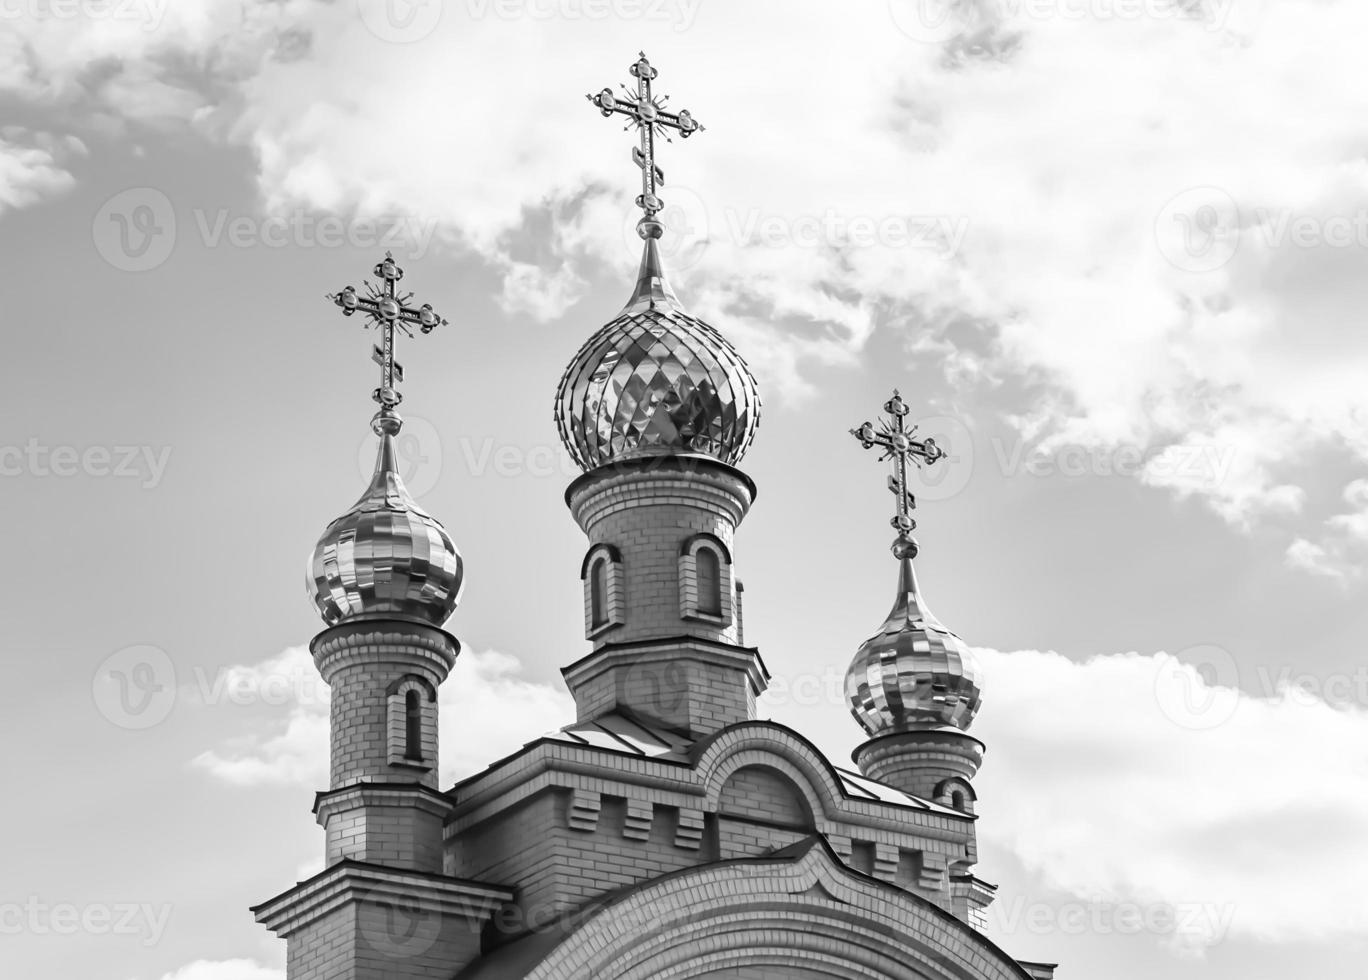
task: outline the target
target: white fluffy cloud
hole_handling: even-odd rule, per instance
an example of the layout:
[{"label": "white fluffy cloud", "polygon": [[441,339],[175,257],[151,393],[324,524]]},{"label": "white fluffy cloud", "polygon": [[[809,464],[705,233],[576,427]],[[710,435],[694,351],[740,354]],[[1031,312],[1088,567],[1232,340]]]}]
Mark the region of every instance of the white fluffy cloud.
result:
[{"label": "white fluffy cloud", "polygon": [[[1034,399],[1002,408],[1043,444],[1141,448],[1154,454],[1144,482],[1203,500],[1235,527],[1295,517],[1305,505],[1311,451],[1328,450],[1368,463],[1368,340],[1358,323],[1368,291],[1359,267],[1368,242],[1367,91],[1359,82],[1368,8],[1354,0],[1218,0],[1018,4],[983,0],[898,0],[839,9],[820,3],[604,5],[506,2],[405,5],[207,0],[131,6],[151,19],[41,18],[19,24],[0,86],[36,104],[85,110],[91,125],[191,125],[253,148],[266,208],[307,207],[371,217],[417,214],[440,223],[442,237],[501,271],[506,309],[551,319],[584,294],[588,273],[604,260],[630,264],[632,178],[625,137],[582,102],[579,93],[622,81],[630,55],[643,41],[665,73],[660,88],[696,111],[711,131],[663,153],[672,262],[696,308],[725,322],[775,390],[801,395],[811,363],[851,364],[875,328],[893,326],[945,351],[958,376],[1027,379]],[[1211,449],[1236,456],[1217,480],[1180,479],[1166,461]],[[1306,528],[1289,561],[1316,571],[1334,547]],[[916,15],[947,10],[960,34]]]},{"label": "white fluffy cloud", "polygon": [[161,980],[284,980],[286,974],[282,970],[265,967],[244,958],[225,961],[195,961],[170,973],[163,974]]},{"label": "white fluffy cloud", "polygon": [[[1245,689],[1275,688],[1255,697],[1221,685],[1239,680],[1234,661],[1213,647],[1180,661],[1166,654],[1101,656],[1079,664],[1053,653],[983,651],[989,694],[974,733],[989,747],[980,779],[980,833],[1013,852],[1049,885],[1093,901],[1161,904],[1195,911],[1186,929],[1164,938],[1194,950],[1230,937],[1269,941],[1334,940],[1368,936],[1368,919],[1356,882],[1368,865],[1368,718],[1361,678],[1321,679],[1320,689],[1336,703],[1270,676],[1243,677]],[[1334,874],[1306,874],[1306,868],[1336,868]]]},{"label": "white fluffy cloud", "polygon": [[1321,575],[1347,586],[1362,580],[1368,561],[1368,478],[1351,482],[1345,487],[1342,497],[1351,510],[1326,518],[1320,542],[1298,537],[1289,547],[1286,556],[1288,564],[1314,574]]},{"label": "white fluffy cloud", "polygon": [[[329,743],[328,690],[319,677],[306,648],[294,646],[259,664],[233,666],[214,678],[214,683],[187,689],[187,696],[209,706],[254,705],[277,709],[256,730],[228,739],[224,744],[196,755],[191,764],[235,785],[292,784],[322,788],[327,785]],[[445,786],[520,748],[524,743],[574,719],[573,701],[566,692],[522,679],[517,659],[496,651],[463,651],[451,674],[439,689],[441,753],[440,781]]]}]

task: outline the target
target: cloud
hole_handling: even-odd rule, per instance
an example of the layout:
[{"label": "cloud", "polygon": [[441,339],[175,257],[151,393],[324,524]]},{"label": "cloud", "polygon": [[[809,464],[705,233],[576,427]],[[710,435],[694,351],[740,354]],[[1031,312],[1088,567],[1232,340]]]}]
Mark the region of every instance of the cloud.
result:
[{"label": "cloud", "polygon": [[1319,542],[1298,538],[1287,548],[1286,561],[1289,566],[1330,579],[1346,587],[1362,579],[1368,560],[1368,479],[1359,479],[1345,486],[1342,497],[1351,510],[1330,517],[1324,523],[1324,531]]},{"label": "cloud", "polygon": [[170,973],[163,974],[161,980],[284,980],[285,974],[283,970],[268,968],[249,960],[241,959],[224,961],[213,961],[199,960],[182,967]]},{"label": "cloud", "polygon": [[84,143],[73,137],[61,140],[50,133],[30,131],[18,126],[0,127],[0,215],[9,210],[26,207],[65,192],[74,186],[75,180],[66,165],[70,159],[85,152]]},{"label": "cloud", "polygon": [[[1368,291],[1360,266],[1368,241],[1368,168],[1359,160],[1368,125],[1357,40],[1368,30],[1368,8],[1351,0],[1215,0],[1165,4],[1049,4],[959,3],[948,28],[915,16],[937,5],[901,0],[836,11],[820,2],[715,6],[702,11],[681,3],[603,5],[486,3],[414,6],[401,24],[383,3],[203,2],[133,5],[139,18],[38,18],[20,23],[0,87],[79,119],[144,130],[180,124],[251,148],[265,209],[310,208],[366,218],[418,215],[439,223],[439,241],[482,259],[501,276],[504,309],[544,321],[562,315],[604,263],[630,269],[634,168],[625,164],[627,139],[578,97],[625,78],[626,62],[645,37],[663,73],[659,87],[706,122],[706,134],[664,148],[669,260],[689,302],[734,335],[773,391],[805,397],[813,365],[853,365],[875,329],[905,330],[916,350],[940,349],[957,380],[1017,377],[1029,384],[998,409],[1047,443],[1141,447],[1156,461],[1139,478],[1182,497],[1199,498],[1237,529],[1298,516],[1314,449],[1368,463],[1368,337],[1357,325]],[[1218,480],[1176,479],[1162,461],[1207,446],[1234,458]],[[704,36],[717,71],[689,69]],[[784,38],[755,57],[754,37],[771,37],[781,16]],[[824,50],[860,51],[859,60],[811,55],[816,39]],[[1291,561],[1318,562],[1301,544]]]},{"label": "cloud", "polygon": [[[252,730],[194,756],[192,765],[236,786],[292,784],[324,788],[328,785],[329,727],[329,697],[306,648],[293,647],[256,665],[235,665],[188,690],[188,694],[203,705],[260,705],[274,710]],[[452,672],[439,689],[441,756],[440,782],[445,785],[482,768],[542,734],[574,719],[573,701],[565,691],[522,679],[517,659],[497,651],[463,651]]]},{"label": "cloud", "polygon": [[[1204,648],[1189,656],[1116,654],[1075,663],[1055,653],[982,651],[987,678],[985,705],[974,732],[989,748],[979,787],[982,837],[1013,852],[1051,887],[1101,903],[1131,902],[1193,911],[1192,918],[1165,939],[1183,949],[1197,950],[1230,937],[1276,942],[1321,941],[1368,936],[1368,924],[1353,870],[1368,867],[1368,749],[1368,720],[1362,678],[1322,679],[1318,691],[1350,695],[1334,706],[1313,692],[1308,678],[1241,677],[1233,659],[1215,648]],[[1336,874],[1306,875],[1307,867],[1341,869]],[[1257,696],[1238,692],[1236,681],[1260,690]]]}]

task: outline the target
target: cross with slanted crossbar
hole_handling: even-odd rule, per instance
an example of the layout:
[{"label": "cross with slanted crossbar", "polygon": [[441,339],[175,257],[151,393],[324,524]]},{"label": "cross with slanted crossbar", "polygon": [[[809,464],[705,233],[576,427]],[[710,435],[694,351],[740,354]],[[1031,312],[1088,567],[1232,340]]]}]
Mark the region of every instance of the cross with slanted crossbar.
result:
[{"label": "cross with slanted crossbar", "polygon": [[888,479],[888,486],[897,498],[896,514],[889,523],[899,532],[895,550],[901,545],[911,545],[910,533],[917,525],[909,513],[916,505],[914,496],[907,488],[908,462],[931,465],[944,457],[945,453],[932,438],[920,440],[913,438],[917,425],[907,426],[906,417],[910,411],[896,388],[893,397],[883,405],[890,418],[880,420],[880,428],[876,430],[874,424],[868,421],[850,431],[866,449],[878,447],[884,451],[879,460],[893,459],[893,473]]},{"label": "cross with slanted crossbar", "polygon": [[618,112],[630,119],[624,129],[637,128],[640,144],[632,150],[633,160],[642,172],[642,192],[635,202],[646,214],[638,224],[638,231],[642,238],[660,238],[663,227],[656,217],[664,204],[656,192],[659,185],[664,183],[664,172],[655,162],[655,139],[658,134],[670,142],[669,130],[675,130],[683,139],[704,128],[686,109],[675,113],[664,110],[669,96],[653,97],[651,83],[658,73],[650,64],[643,52],[629,70],[637,80],[635,94],[624,84],[621,88],[628,98],[617,97],[611,88],[606,87],[598,93],[585,96],[608,118]]},{"label": "cross with slanted crossbar", "polygon": [[375,265],[373,273],[381,284],[366,282],[367,295],[361,297],[354,286],[348,286],[338,293],[326,295],[348,316],[360,311],[368,317],[367,327],[374,323],[380,327],[383,342],[373,347],[373,359],[381,366],[381,384],[371,396],[381,405],[382,413],[391,414],[403,398],[394,385],[403,381],[403,367],[394,360],[395,327],[412,337],[412,327],[417,326],[425,335],[440,325],[447,325],[448,321],[436,314],[429,303],[418,307],[407,305],[413,296],[412,292],[397,295],[396,286],[404,273],[388,251],[384,260]]}]

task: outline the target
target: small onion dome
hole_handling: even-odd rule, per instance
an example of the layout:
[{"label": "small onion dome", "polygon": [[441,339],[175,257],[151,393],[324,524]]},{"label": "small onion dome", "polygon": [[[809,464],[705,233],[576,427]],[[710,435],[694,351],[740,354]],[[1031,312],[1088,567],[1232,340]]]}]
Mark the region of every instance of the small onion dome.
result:
[{"label": "small onion dome", "polygon": [[949,726],[967,730],[980,705],[982,676],[979,664],[969,647],[928,609],[918,587],[912,560],[917,548],[911,539],[902,539],[894,546],[901,565],[897,597],[890,613],[880,630],[861,645],[846,674],[846,691],[852,714],[870,736]]},{"label": "small onion dome", "polygon": [[653,455],[703,454],[733,465],[740,461],[753,439],[759,421],[760,399],[755,379],[737,351],[716,329],[685,311],[665,278],[657,246],[658,223],[643,222],[644,251],[636,287],[625,308],[585,343],[565,371],[556,396],[555,417],[563,443],[580,467],[587,470],[615,461]]},{"label": "small onion dome", "polygon": [[380,438],[376,467],[370,485],[354,506],[327,527],[314,549],[309,563],[307,588],[324,621],[331,625],[360,618],[411,618],[441,627],[458,603],[463,583],[463,560],[443,525],[426,513],[409,494],[398,472],[395,439],[402,421],[390,410],[382,410],[372,425]]}]

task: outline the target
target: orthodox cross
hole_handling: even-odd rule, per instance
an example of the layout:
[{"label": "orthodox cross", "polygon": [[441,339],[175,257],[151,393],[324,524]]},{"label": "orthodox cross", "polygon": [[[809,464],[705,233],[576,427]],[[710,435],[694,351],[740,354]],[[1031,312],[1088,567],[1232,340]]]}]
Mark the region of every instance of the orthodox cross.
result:
[{"label": "orthodox cross", "polygon": [[384,260],[375,266],[373,272],[379,283],[365,282],[366,296],[360,296],[354,286],[347,286],[341,292],[327,295],[348,317],[359,311],[367,316],[367,326],[377,325],[381,332],[381,343],[374,346],[372,357],[381,368],[381,384],[373,393],[374,400],[380,404],[382,416],[391,417],[403,397],[394,386],[403,380],[403,367],[394,360],[395,328],[410,336],[415,325],[426,335],[439,325],[447,325],[448,321],[436,315],[430,303],[417,307],[408,305],[413,296],[411,292],[398,295],[396,287],[404,272],[387,252]]},{"label": "orthodox cross", "polygon": [[866,449],[878,447],[884,451],[879,460],[893,459],[893,472],[888,479],[888,487],[897,499],[896,513],[889,523],[899,532],[894,547],[896,553],[901,548],[915,556],[915,544],[909,535],[917,524],[909,513],[916,505],[914,496],[907,488],[908,462],[931,465],[946,456],[944,450],[940,449],[932,438],[915,440],[916,425],[907,426],[906,417],[910,411],[897,389],[883,407],[891,418],[881,419],[877,431],[873,423],[867,421],[851,432]]},{"label": "orthodox cross", "polygon": [[653,97],[651,83],[658,73],[642,52],[629,71],[638,80],[634,94],[624,83],[621,87],[627,98],[618,97],[608,86],[598,93],[585,96],[607,117],[620,113],[629,119],[624,129],[637,128],[639,135],[639,145],[632,150],[633,160],[642,172],[642,192],[635,202],[646,214],[637,226],[641,236],[659,238],[663,227],[655,216],[663,208],[663,202],[656,193],[658,186],[664,183],[664,172],[655,162],[655,141],[657,134],[670,142],[669,130],[675,130],[683,139],[705,128],[685,109],[673,114],[664,108],[669,96]]}]

